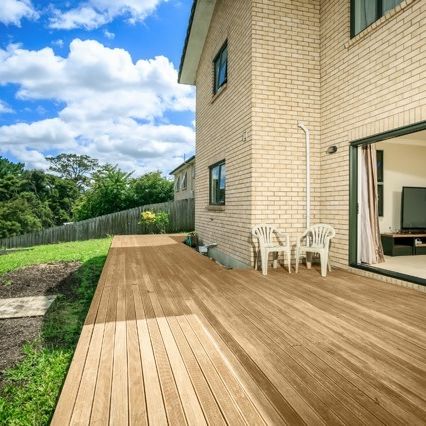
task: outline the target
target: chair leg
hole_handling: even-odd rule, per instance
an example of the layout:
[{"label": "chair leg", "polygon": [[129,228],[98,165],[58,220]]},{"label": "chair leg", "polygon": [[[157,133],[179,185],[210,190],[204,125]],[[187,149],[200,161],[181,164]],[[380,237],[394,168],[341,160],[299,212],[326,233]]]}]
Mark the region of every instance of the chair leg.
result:
[{"label": "chair leg", "polygon": [[332,270],[331,264],[329,258],[328,259],[328,269],[330,273]]},{"label": "chair leg", "polygon": [[261,257],[262,273],[263,275],[267,275],[268,259],[268,252],[265,250],[264,249],[261,253]]},{"label": "chair leg", "polygon": [[287,256],[288,268],[289,273],[291,274],[291,253],[289,252],[287,252]]},{"label": "chair leg", "polygon": [[295,272],[298,273],[300,257],[300,253],[298,249],[296,249],[296,253],[295,266]]},{"label": "chair leg", "polygon": [[308,252],[306,254],[306,263],[307,269],[311,269],[312,263],[312,255],[313,257],[312,253]]},{"label": "chair leg", "polygon": [[321,273],[322,277],[326,277],[327,273],[328,261],[328,255],[327,253],[324,253],[320,254],[321,269]]},{"label": "chair leg", "polygon": [[259,262],[260,250],[259,248],[256,252],[254,262],[254,266],[256,271],[258,270]]},{"label": "chair leg", "polygon": [[274,252],[273,267],[275,269],[276,269],[278,265],[278,252],[276,252],[275,254]]}]

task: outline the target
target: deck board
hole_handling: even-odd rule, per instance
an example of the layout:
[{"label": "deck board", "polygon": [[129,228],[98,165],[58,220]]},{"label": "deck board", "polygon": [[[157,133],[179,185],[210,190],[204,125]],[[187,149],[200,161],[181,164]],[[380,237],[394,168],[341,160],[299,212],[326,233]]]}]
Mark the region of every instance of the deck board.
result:
[{"label": "deck board", "polygon": [[87,317],[52,421],[52,425],[87,424],[141,425],[262,424],[353,424],[426,425],[426,294],[336,270],[325,279],[314,269],[290,275],[283,269],[271,270],[266,278],[254,270],[227,270],[183,245],[178,236],[121,236],[114,239]]}]

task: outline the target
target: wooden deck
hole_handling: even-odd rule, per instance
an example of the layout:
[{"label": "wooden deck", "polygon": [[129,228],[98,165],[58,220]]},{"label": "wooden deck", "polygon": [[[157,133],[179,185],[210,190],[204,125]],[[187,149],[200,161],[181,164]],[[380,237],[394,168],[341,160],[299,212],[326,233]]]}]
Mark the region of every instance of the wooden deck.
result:
[{"label": "wooden deck", "polygon": [[271,270],[266,278],[252,270],[227,270],[168,236],[115,237],[83,330],[51,424],[61,426],[71,424],[156,425],[167,424],[217,425],[262,424],[360,424],[415,425],[426,424],[426,294],[357,276],[343,271],[334,271],[324,280],[317,271],[302,268],[299,274],[289,274],[282,269]]}]

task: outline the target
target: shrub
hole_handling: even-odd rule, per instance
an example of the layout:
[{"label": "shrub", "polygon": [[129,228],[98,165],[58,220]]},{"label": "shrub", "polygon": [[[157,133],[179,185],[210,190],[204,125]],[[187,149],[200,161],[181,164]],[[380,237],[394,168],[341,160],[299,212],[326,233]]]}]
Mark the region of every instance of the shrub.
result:
[{"label": "shrub", "polygon": [[163,234],[165,233],[170,221],[169,218],[169,213],[162,211],[158,212],[146,211],[141,212],[141,219],[139,223],[144,226],[149,233],[154,234],[158,233]]}]

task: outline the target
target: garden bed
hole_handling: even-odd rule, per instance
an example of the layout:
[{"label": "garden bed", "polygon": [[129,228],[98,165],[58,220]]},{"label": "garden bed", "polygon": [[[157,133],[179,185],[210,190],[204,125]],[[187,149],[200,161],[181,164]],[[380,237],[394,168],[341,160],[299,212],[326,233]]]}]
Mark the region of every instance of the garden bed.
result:
[{"label": "garden bed", "polygon": [[111,239],[49,245],[37,247],[25,253],[19,252],[0,257],[0,298],[8,298],[47,295],[58,295],[43,317],[34,317],[0,320],[0,402],[0,424],[22,424],[43,425],[48,424],[55,407],[58,396],[64,380],[102,269]]}]

